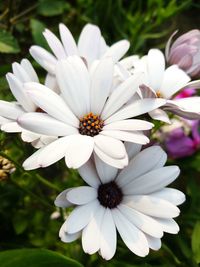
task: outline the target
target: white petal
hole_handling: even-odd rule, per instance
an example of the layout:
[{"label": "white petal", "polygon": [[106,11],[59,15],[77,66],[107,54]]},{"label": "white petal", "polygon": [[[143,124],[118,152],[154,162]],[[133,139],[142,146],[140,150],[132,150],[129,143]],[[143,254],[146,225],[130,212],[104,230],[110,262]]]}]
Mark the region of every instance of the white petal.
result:
[{"label": "white petal", "polygon": [[25,88],[27,89],[28,93],[37,106],[38,106],[47,113],[53,117],[64,122],[76,127],[78,127],[79,123],[78,119],[75,116],[67,106],[64,102],[62,98],[54,92],[48,88],[40,84],[31,82],[29,83],[25,83]]},{"label": "white petal", "polygon": [[15,61],[12,65],[12,69],[14,74],[13,76],[19,80],[17,81],[20,81],[22,83],[31,81],[31,80],[28,74],[24,68],[18,63],[16,62]]},{"label": "white petal", "polygon": [[90,90],[91,104],[91,111],[95,114],[100,114],[102,110],[110,92],[113,78],[113,62],[111,58],[106,58],[101,60],[100,60],[94,72],[91,77],[91,86]]},{"label": "white petal", "polygon": [[94,155],[95,163],[97,171],[98,174],[100,178],[102,183],[107,183],[111,181],[116,177],[118,170],[118,169],[111,166],[102,161],[95,153]]},{"label": "white petal", "polygon": [[139,153],[130,161],[128,166],[120,172],[116,180],[119,185],[123,186],[134,180],[138,177],[147,173],[152,170],[163,167],[167,159],[167,155],[160,146],[152,146],[143,150]]},{"label": "white petal", "polygon": [[74,55],[78,55],[78,51],[76,43],[70,31],[69,30],[64,24],[60,23],[59,25],[59,29],[62,42],[67,55],[69,56]]},{"label": "white petal", "polygon": [[113,158],[107,154],[95,145],[94,148],[94,150],[98,157],[107,164],[108,164],[116,168],[122,169],[123,168],[128,165],[128,157],[126,153],[126,156],[124,158],[120,159]]},{"label": "white petal", "polygon": [[55,74],[55,67],[57,60],[53,55],[43,48],[35,45],[31,47],[29,51],[33,58],[48,72],[52,74]]},{"label": "white petal", "polygon": [[151,218],[151,217],[144,214],[135,210],[124,204],[120,204],[118,207],[122,214],[133,224],[142,231],[154,237],[161,238],[163,235],[163,231],[161,226],[157,223],[156,219]]},{"label": "white petal", "polygon": [[65,223],[64,223],[61,228],[59,232],[59,236],[62,242],[69,243],[74,241],[80,237],[81,235],[81,231],[78,232],[73,234],[69,234],[64,231],[65,225]]},{"label": "white petal", "polygon": [[126,120],[118,121],[108,124],[106,124],[103,128],[103,130],[118,130],[127,131],[131,131],[148,130],[153,128],[151,127],[155,126],[151,123],[146,121],[134,119],[128,119]]},{"label": "white petal", "polygon": [[129,183],[124,186],[123,187],[124,192],[127,194],[149,194],[157,191],[164,188],[166,186],[171,183],[176,179],[180,172],[179,168],[176,166],[169,166],[165,167],[153,170],[141,176]]},{"label": "white petal", "polygon": [[78,133],[77,129],[73,127],[55,119],[51,117],[47,114],[41,113],[26,113],[18,118],[18,122],[21,127],[39,134],[42,134],[52,136],[64,136]]},{"label": "white petal", "polygon": [[134,131],[136,132],[130,132],[115,130],[103,130],[100,134],[108,137],[112,137],[114,140],[119,139],[119,140],[131,142],[135,143],[144,144],[142,145],[149,143],[149,138],[140,132]]},{"label": "white petal", "polygon": [[21,128],[22,130],[21,137],[24,142],[32,142],[39,139],[40,137],[40,135],[36,133],[26,130],[22,128]]},{"label": "white petal", "polygon": [[69,57],[65,61],[63,60],[58,62],[56,68],[56,75],[60,89],[65,100],[65,101],[72,111],[80,118],[86,114],[90,111],[89,102],[89,75],[85,65],[82,59],[77,56]]},{"label": "white petal", "polygon": [[105,124],[106,124],[117,121],[122,120],[133,117],[141,115],[146,113],[159,107],[164,105],[166,102],[166,100],[162,99],[142,99],[137,101],[121,109],[117,112],[107,119],[106,118]]},{"label": "white petal", "polygon": [[183,203],[185,200],[185,195],[180,191],[176,189],[170,188],[165,188],[159,191],[155,192],[152,194],[150,195],[152,196],[163,199],[170,202],[175,205],[179,205]]},{"label": "white petal", "polygon": [[174,219],[168,219],[160,218],[156,218],[157,222],[159,223],[165,233],[166,232],[172,234],[177,234],[179,231],[180,230],[178,225],[175,221]]},{"label": "white petal", "polygon": [[97,197],[97,190],[91,187],[87,186],[80,186],[82,187],[77,187],[72,189],[68,192],[66,197],[68,201],[72,203],[77,205],[81,205],[86,204],[96,199]]},{"label": "white petal", "polygon": [[1,126],[1,130],[6,132],[13,133],[21,132],[22,130],[22,128],[16,123],[18,122],[9,122],[7,123],[6,123]]},{"label": "white petal", "polygon": [[162,81],[164,73],[165,67],[165,59],[163,53],[158,49],[150,49],[147,57],[148,71],[150,86],[155,90],[160,90],[160,88]]},{"label": "white petal", "polygon": [[54,54],[59,60],[67,58],[67,56],[64,49],[62,44],[58,38],[50,31],[47,28],[43,33],[44,36],[49,46],[53,52]]},{"label": "white petal", "polygon": [[98,251],[100,247],[101,228],[102,220],[104,216],[105,210],[106,209],[99,205],[97,212],[95,213],[93,217],[88,224],[83,230],[82,235],[82,246],[85,253],[92,254]]},{"label": "white petal", "polygon": [[9,119],[5,118],[1,116],[0,117],[0,125],[6,124],[9,123],[13,123],[13,121]]},{"label": "white petal", "polygon": [[158,250],[161,248],[161,240],[160,238],[156,238],[148,235],[145,235],[147,239],[149,247],[153,250],[157,251]]},{"label": "white petal", "polygon": [[123,204],[124,203],[128,206],[139,211],[139,212],[144,213],[147,215],[162,218],[171,218],[176,217],[179,215],[180,211],[177,207],[169,202],[155,197],[143,195],[142,196],[138,195],[134,195],[136,196],[125,196],[123,200]]},{"label": "white petal", "polygon": [[100,180],[97,174],[96,168],[92,159],[89,159],[86,163],[79,168],[78,171],[83,180],[88,184],[93,187],[97,189],[100,184]]},{"label": "white petal", "polygon": [[38,150],[34,153],[28,158],[24,161],[23,166],[24,169],[27,170],[33,170],[39,168],[40,168],[40,164],[38,162],[38,158],[44,148],[42,148]]},{"label": "white petal", "polygon": [[77,134],[78,135],[73,135],[68,137],[68,144],[66,153],[65,158],[66,166],[67,164],[68,168],[75,168],[75,169],[80,167],[88,161],[93,151],[94,145],[94,138],[93,138],[89,136]]},{"label": "white petal", "polygon": [[94,25],[90,24],[87,24],[83,29],[80,35],[78,42],[78,48],[80,55],[81,56],[85,58],[89,64],[94,61],[94,60],[99,58],[100,53],[101,39],[101,33],[98,27]]},{"label": "white petal", "polygon": [[147,255],[148,255],[149,251],[147,239],[143,233],[131,223],[129,221],[125,216],[121,214],[121,212],[117,209],[113,209],[112,212],[113,218],[118,231],[122,239],[128,248],[134,253],[139,256],[143,257]]},{"label": "white petal", "polygon": [[15,120],[21,115],[25,113],[24,112],[22,108],[20,108],[20,106],[13,102],[9,102],[1,100],[0,101],[0,114],[3,118],[4,117],[8,119]]},{"label": "white petal", "polygon": [[183,87],[190,81],[190,77],[182,70],[177,67],[179,66],[173,65],[172,65],[165,70],[164,76],[160,90],[162,94],[163,94],[165,98],[169,98],[173,95]]},{"label": "white petal", "polygon": [[25,59],[22,59],[21,64],[21,65],[26,72],[28,73],[29,77],[30,80],[28,81],[39,82],[39,80],[37,74],[34,69],[32,65],[29,60]]},{"label": "white petal", "polygon": [[118,159],[121,159],[125,157],[126,155],[126,151],[124,145],[121,141],[108,136],[102,135],[102,133],[105,131],[102,131],[101,134],[95,136],[94,135],[95,146],[96,146],[103,151],[103,152],[111,157]]},{"label": "white petal", "polygon": [[65,228],[64,230],[66,231],[66,232],[71,234],[81,230],[89,223],[93,216],[97,211],[99,207],[99,203],[96,199],[96,201],[94,201],[84,205],[76,207],[71,213],[67,219],[66,221]]},{"label": "white petal", "polygon": [[107,208],[104,215],[102,222],[101,228],[100,245],[100,253],[102,257],[106,260],[110,260],[114,255],[116,250],[117,240],[117,236],[116,229],[110,209]]},{"label": "white petal", "polygon": [[111,56],[114,62],[115,63],[125,55],[128,50],[130,46],[130,43],[126,40],[122,40],[120,41],[119,41],[114,44],[110,47],[108,49],[104,55],[104,57]]},{"label": "white petal", "polygon": [[108,99],[102,113],[102,119],[104,120],[108,118],[109,117],[131,99],[131,97],[135,94],[138,89],[139,86],[142,82],[143,77],[143,73],[139,73],[139,74],[131,76],[118,86],[113,92]]},{"label": "white petal", "polygon": [[45,146],[42,151],[38,157],[38,162],[40,166],[41,167],[45,167],[49,166],[63,158],[65,155],[68,147],[68,143],[69,143],[68,137],[62,137],[64,138],[60,138],[53,142],[48,145]]},{"label": "white petal", "polygon": [[55,75],[52,75],[48,73],[46,76],[45,80],[44,85],[54,91],[55,93],[60,94],[60,89],[59,89]]},{"label": "white petal", "polygon": [[133,157],[134,157],[141,151],[142,145],[133,143],[131,142],[125,142],[124,144],[130,161]]},{"label": "white petal", "polygon": [[171,122],[166,112],[161,109],[156,109],[154,110],[149,112],[149,114],[151,117],[152,118],[156,120],[163,121],[163,122],[171,124]]},{"label": "white petal", "polygon": [[72,206],[73,204],[67,200],[66,196],[67,194],[72,188],[69,188],[65,190],[58,195],[55,200],[54,203],[57,207],[64,208]]}]

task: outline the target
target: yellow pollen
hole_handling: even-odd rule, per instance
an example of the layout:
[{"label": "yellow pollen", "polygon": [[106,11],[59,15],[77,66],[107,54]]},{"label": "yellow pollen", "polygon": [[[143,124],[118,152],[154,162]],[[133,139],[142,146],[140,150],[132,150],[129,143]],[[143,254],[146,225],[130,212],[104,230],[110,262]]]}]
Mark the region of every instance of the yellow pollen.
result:
[{"label": "yellow pollen", "polygon": [[156,95],[158,98],[162,98],[163,97],[162,93],[158,90],[156,93]]},{"label": "yellow pollen", "polygon": [[90,112],[79,119],[80,123],[79,124],[79,133],[83,135],[93,136],[97,135],[102,131],[104,124],[103,120],[97,115]]}]

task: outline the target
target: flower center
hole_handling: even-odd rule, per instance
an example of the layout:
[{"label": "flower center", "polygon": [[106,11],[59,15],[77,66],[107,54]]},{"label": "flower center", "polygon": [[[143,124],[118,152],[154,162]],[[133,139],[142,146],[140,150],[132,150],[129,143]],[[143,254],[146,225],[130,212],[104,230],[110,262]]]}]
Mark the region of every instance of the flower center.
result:
[{"label": "flower center", "polygon": [[79,133],[83,135],[94,136],[99,134],[99,132],[101,132],[104,125],[103,119],[102,121],[100,117],[101,116],[95,115],[91,112],[90,113],[85,115],[85,116],[80,119],[79,129]]},{"label": "flower center", "polygon": [[158,90],[156,93],[156,96],[159,98],[163,98],[163,97],[162,93]]},{"label": "flower center", "polygon": [[104,184],[101,184],[98,189],[98,199],[101,205],[107,208],[107,207],[111,209],[112,209],[118,206],[122,200],[123,196],[121,189],[118,186],[114,181]]}]

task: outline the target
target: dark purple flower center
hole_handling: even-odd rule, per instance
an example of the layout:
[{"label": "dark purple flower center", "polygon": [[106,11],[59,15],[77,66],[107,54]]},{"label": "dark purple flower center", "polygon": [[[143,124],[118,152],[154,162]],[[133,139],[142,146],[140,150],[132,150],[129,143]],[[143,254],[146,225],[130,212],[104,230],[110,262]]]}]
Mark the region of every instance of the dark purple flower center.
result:
[{"label": "dark purple flower center", "polygon": [[83,135],[94,136],[99,134],[99,132],[101,132],[104,125],[103,119],[102,121],[100,117],[101,116],[96,115],[91,112],[90,113],[85,115],[85,116],[80,119],[79,128],[79,133]]},{"label": "dark purple flower center", "polygon": [[105,184],[101,184],[98,189],[98,199],[101,205],[107,208],[108,208],[112,209],[116,207],[121,203],[123,196],[123,194],[121,190],[117,184],[113,181],[110,182]]}]

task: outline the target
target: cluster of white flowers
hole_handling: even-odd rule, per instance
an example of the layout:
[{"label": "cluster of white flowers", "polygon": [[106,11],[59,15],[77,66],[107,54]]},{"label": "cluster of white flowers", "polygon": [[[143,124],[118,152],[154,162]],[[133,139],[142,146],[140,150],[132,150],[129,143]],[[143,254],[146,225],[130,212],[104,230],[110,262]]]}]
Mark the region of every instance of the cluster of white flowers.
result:
[{"label": "cluster of white flowers", "polygon": [[172,65],[165,69],[165,57],[159,49],[151,49],[146,56],[140,58],[136,55],[121,59],[129,48],[129,42],[123,39],[109,47],[102,36],[98,26],[88,24],[82,29],[77,45],[66,25],[59,24],[61,42],[50,30],[45,30],[44,36],[53,54],[38,46],[31,47],[30,52],[33,57],[47,72],[44,85],[40,83],[37,75],[31,64],[27,59],[23,59],[20,64],[15,62],[12,67],[14,73],[8,73],[6,77],[16,101],[12,102],[0,101],[0,120],[1,130],[8,132],[20,132],[23,141],[29,142],[38,150],[24,162],[23,167],[28,170],[46,167],[64,158],[68,168],[78,169],[79,174],[89,186],[65,189],[57,198],[55,204],[60,207],[76,206],[68,217],[60,230],[59,236],[63,242],[72,242],[82,235],[82,245],[85,252],[91,254],[98,252],[104,259],[108,260],[112,258],[116,250],[117,230],[128,248],[138,256],[145,256],[149,253],[149,249],[158,250],[161,245],[161,238],[164,232],[175,234],[180,229],[173,218],[179,215],[179,210],[176,206],[184,202],[185,196],[180,191],[165,187],[177,178],[179,171],[178,166],[171,166],[163,167],[167,159],[165,152],[158,146],[153,146],[145,149],[141,147],[149,142],[147,135],[154,125],[152,119],[171,123],[167,112],[171,112],[190,119],[200,118],[200,97],[192,97],[185,99],[173,99],[175,94],[186,87],[196,88],[200,86],[200,81],[192,81],[186,72],[176,65]]}]

